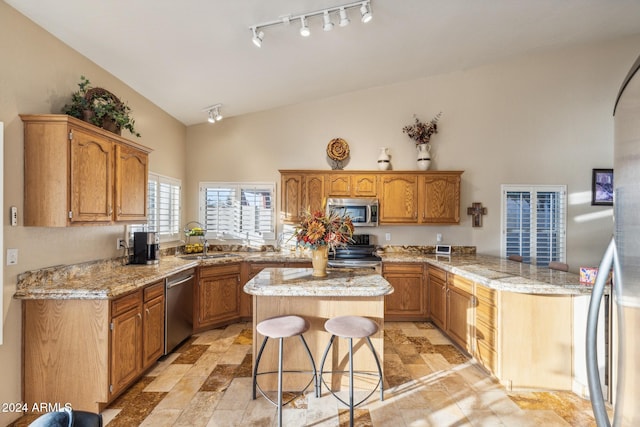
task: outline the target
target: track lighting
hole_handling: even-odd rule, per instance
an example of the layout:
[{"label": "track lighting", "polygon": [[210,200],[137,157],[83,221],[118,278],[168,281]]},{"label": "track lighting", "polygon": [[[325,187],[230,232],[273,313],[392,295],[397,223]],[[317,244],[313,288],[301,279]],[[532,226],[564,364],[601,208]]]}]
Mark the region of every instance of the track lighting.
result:
[{"label": "track lighting", "polygon": [[367,23],[371,21],[372,17],[372,15],[368,7],[368,2],[363,2],[361,7],[360,8],[361,16],[362,14],[361,20],[363,23]]},{"label": "track lighting", "polygon": [[326,31],[330,31],[333,29],[334,25],[331,21],[330,15],[329,15],[328,11],[325,10],[323,16],[323,30]]},{"label": "track lighting", "polygon": [[301,22],[300,35],[304,37],[306,37],[310,36],[310,31],[308,26],[307,23],[306,17],[303,16],[300,18]]},{"label": "track lighting", "polygon": [[252,40],[255,46],[260,47],[261,47],[263,38],[265,33],[261,31],[257,32],[255,27],[252,28],[253,36]]},{"label": "track lighting", "polygon": [[297,15],[285,15],[276,20],[263,23],[249,27],[252,33],[252,41],[256,47],[261,47],[264,36],[263,28],[284,24],[288,25],[291,21],[300,20],[301,25],[299,31],[301,36],[306,37],[310,36],[310,28],[308,24],[308,19],[318,16],[322,18],[322,27],[324,31],[331,31],[334,25],[331,19],[331,14],[335,12],[339,15],[339,27],[349,26],[350,20],[347,13],[349,9],[358,8],[361,14],[361,22],[366,23],[372,20],[371,4],[371,0],[366,0],[340,5],[335,7]]},{"label": "track lighting", "polygon": [[220,111],[222,104],[214,104],[216,105],[209,106],[202,110],[208,113],[208,117],[207,121],[210,123],[214,123],[223,119],[223,117]]},{"label": "track lighting", "polygon": [[339,26],[342,27],[349,25],[350,21],[344,7],[341,7],[339,11],[340,20],[339,22]]}]

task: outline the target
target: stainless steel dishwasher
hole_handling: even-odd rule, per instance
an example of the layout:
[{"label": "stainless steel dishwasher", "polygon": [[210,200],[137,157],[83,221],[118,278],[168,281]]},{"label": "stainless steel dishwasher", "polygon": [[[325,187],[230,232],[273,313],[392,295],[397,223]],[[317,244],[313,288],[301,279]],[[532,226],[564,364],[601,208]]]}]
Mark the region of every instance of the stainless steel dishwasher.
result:
[{"label": "stainless steel dishwasher", "polygon": [[166,278],[165,303],[165,355],[172,351],[175,347],[187,338],[191,336],[193,332],[193,289],[195,278],[195,269],[189,269]]}]

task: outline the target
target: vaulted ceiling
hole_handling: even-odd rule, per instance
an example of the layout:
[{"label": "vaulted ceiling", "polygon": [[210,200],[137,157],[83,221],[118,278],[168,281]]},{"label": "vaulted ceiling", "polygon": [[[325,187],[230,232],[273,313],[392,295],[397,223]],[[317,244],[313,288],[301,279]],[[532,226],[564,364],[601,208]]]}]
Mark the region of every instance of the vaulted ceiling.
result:
[{"label": "vaulted ceiling", "polygon": [[370,0],[374,18],[367,24],[361,23],[358,8],[349,9],[350,25],[339,28],[337,15],[332,17],[335,25],[332,31],[323,32],[321,16],[309,18],[310,37],[299,36],[299,22],[267,27],[261,49],[252,44],[250,26],[350,3],[337,0],[111,0],[107,1],[65,0],[59,2],[35,0],[4,0],[10,5],[58,38],[111,73],[186,125],[206,122],[205,107],[222,102],[224,116],[239,115],[401,81],[473,67],[515,55],[640,33],[640,0]]}]

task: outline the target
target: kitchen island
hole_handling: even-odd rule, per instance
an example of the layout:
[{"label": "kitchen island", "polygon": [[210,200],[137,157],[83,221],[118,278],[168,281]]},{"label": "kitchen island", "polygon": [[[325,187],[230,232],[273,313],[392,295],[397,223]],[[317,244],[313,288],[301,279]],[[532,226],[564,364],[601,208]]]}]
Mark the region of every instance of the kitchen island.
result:
[{"label": "kitchen island", "polygon": [[[331,336],[323,329],[325,321],[336,316],[353,315],[368,317],[377,323],[379,331],[370,338],[382,364],[384,355],[383,345],[384,325],[384,296],[393,292],[393,287],[379,274],[369,269],[329,269],[327,278],[312,277],[312,269],[298,268],[266,268],[243,286],[246,293],[253,295],[253,346],[254,364],[258,349],[264,337],[256,331],[256,326],[261,320],[280,315],[293,314],[302,316],[310,322],[311,328],[304,334],[317,366]],[[309,361],[299,340],[288,338],[285,342],[285,370],[310,371]],[[333,352],[325,364],[325,371],[346,369],[347,351],[348,347],[345,340],[338,340],[332,348]],[[376,372],[377,368],[369,350],[363,341],[354,344],[354,364],[358,370]],[[261,361],[260,371],[277,371],[277,340],[269,340]],[[289,374],[284,377],[284,390],[298,390],[304,387],[309,379],[309,374]],[[260,377],[260,385],[265,390],[276,390],[276,375]],[[335,389],[340,388],[344,375],[333,375],[327,382]],[[356,378],[355,387],[373,388],[370,378]]]}]

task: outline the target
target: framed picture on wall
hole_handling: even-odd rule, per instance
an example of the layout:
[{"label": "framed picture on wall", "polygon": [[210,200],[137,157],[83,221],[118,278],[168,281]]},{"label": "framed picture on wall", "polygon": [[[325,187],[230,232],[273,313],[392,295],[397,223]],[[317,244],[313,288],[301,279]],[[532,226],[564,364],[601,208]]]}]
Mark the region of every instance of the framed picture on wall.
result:
[{"label": "framed picture on wall", "polygon": [[613,169],[593,169],[592,176],[592,200],[591,205],[596,205],[613,206]]}]

